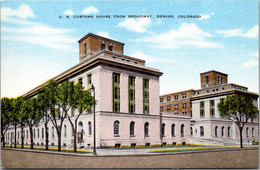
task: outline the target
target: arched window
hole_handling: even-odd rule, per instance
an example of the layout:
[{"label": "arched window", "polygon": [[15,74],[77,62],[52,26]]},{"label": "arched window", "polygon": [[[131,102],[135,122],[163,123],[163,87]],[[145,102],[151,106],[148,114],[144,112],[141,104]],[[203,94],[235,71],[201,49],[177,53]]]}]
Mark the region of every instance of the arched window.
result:
[{"label": "arched window", "polygon": [[33,136],[34,140],[36,135],[35,134],[35,129],[33,129]]},{"label": "arched window", "polygon": [[130,136],[134,136],[134,134],[135,128],[134,130],[135,126],[134,128],[135,124],[135,122],[132,121],[130,124]]},{"label": "arched window", "polygon": [[52,138],[54,138],[54,127],[52,127]]},{"label": "arched window", "polygon": [[19,138],[19,130],[18,132],[18,140]]},{"label": "arched window", "polygon": [[165,136],[165,123],[162,124],[162,128],[161,132],[162,136]]},{"label": "arched window", "polygon": [[171,129],[171,135],[174,136],[175,136],[175,124],[172,124]]},{"label": "arched window", "polygon": [[229,126],[227,130],[228,134],[228,137],[231,137],[231,130]]},{"label": "arched window", "polygon": [[105,48],[105,43],[102,43],[101,46],[101,50],[104,50]]},{"label": "arched window", "polygon": [[89,135],[92,135],[92,131],[91,122],[88,122],[88,129]]},{"label": "arched window", "polygon": [[40,131],[38,127],[37,132],[37,137],[39,140],[40,135]]},{"label": "arched window", "polygon": [[67,135],[67,127],[68,126],[64,125],[64,136],[66,139]]},{"label": "arched window", "polygon": [[204,127],[202,126],[200,126],[200,136],[204,136]]},{"label": "arched window", "polygon": [[[26,130],[26,139],[28,139],[28,130]],[[9,137],[8,136],[8,138],[9,138]]]},{"label": "arched window", "polygon": [[206,78],[206,84],[210,83],[209,82],[209,78],[207,74],[206,75],[205,80]]},{"label": "arched window", "polygon": [[148,137],[149,135],[149,123],[147,121],[144,126],[144,131],[145,137]]},{"label": "arched window", "polygon": [[111,45],[109,45],[109,51],[113,51],[113,46]]},{"label": "arched window", "polygon": [[254,137],[254,128],[252,128],[252,137]]},{"label": "arched window", "polygon": [[249,137],[249,128],[247,126],[246,131],[246,137]]},{"label": "arched window", "polygon": [[181,137],[184,137],[184,124],[182,124],[181,127]]},{"label": "arched window", "polygon": [[221,136],[224,137],[224,126],[222,126],[221,132]]},{"label": "arched window", "polygon": [[218,127],[216,125],[215,130],[215,137],[219,136],[218,135]]},{"label": "arched window", "polygon": [[42,128],[42,138],[44,138],[44,128]]},{"label": "arched window", "polygon": [[193,129],[194,128],[190,127],[191,136],[193,136]]},{"label": "arched window", "polygon": [[72,126],[71,129],[71,136],[74,136],[74,131]]},{"label": "arched window", "polygon": [[114,135],[119,135],[119,123],[120,123],[117,119],[114,123]]},{"label": "arched window", "polygon": [[78,123],[79,131],[77,131],[83,133],[83,123],[81,121]]}]

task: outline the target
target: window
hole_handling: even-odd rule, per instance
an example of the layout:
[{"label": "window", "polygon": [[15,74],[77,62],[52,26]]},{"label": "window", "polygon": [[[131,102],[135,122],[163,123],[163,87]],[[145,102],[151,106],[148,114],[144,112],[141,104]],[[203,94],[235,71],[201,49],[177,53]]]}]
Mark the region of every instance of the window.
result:
[{"label": "window", "polygon": [[132,136],[133,137],[135,133],[134,130],[135,132],[135,122],[132,121],[130,124],[130,136]]},{"label": "window", "polygon": [[185,99],[186,97],[186,93],[184,93],[186,92],[182,93],[182,98]]},{"label": "window", "polygon": [[200,136],[204,136],[204,127],[202,126],[200,126]]},{"label": "window", "polygon": [[182,108],[184,108],[185,110],[186,106],[186,102],[184,103],[182,103]]},{"label": "window", "polygon": [[191,136],[193,136],[193,128],[191,126],[190,129]]},{"label": "window", "polygon": [[218,127],[216,125],[215,130],[215,137],[218,137]]},{"label": "window", "polygon": [[160,111],[163,111],[163,106],[160,106]]},{"label": "window", "polygon": [[[28,130],[26,130],[26,139],[28,139]],[[8,138],[9,138],[9,137],[8,136]]]},{"label": "window", "polygon": [[169,95],[168,97],[167,95],[167,101],[170,101],[171,100]]},{"label": "window", "polygon": [[220,83],[220,76],[217,76],[217,81],[219,85]]},{"label": "window", "polygon": [[222,126],[221,132],[221,136],[224,137],[224,126]]},{"label": "window", "polygon": [[54,138],[54,127],[52,127],[52,138]]},{"label": "window", "polygon": [[35,140],[36,132],[35,134],[35,129],[33,129],[33,137]]},{"label": "window", "polygon": [[182,124],[181,127],[181,137],[184,137],[184,124]]},{"label": "window", "polygon": [[87,52],[87,46],[85,42],[83,45],[83,53],[86,54]]},{"label": "window", "polygon": [[230,133],[231,129],[229,126],[227,130],[228,134],[228,137],[231,137],[231,131]]},{"label": "window", "polygon": [[71,107],[71,117],[74,116],[75,112],[75,108],[73,107]]},{"label": "window", "polygon": [[117,119],[114,123],[114,135],[119,135],[119,121]]},{"label": "window", "polygon": [[111,45],[109,45],[109,51],[113,51],[113,46]]},{"label": "window", "polygon": [[223,77],[221,77],[221,84],[223,84]]},{"label": "window", "polygon": [[160,102],[163,102],[163,97],[160,97]]},{"label": "window", "polygon": [[190,108],[192,108],[192,102],[190,100]]},{"label": "window", "polygon": [[44,128],[42,128],[42,138],[44,138]]},{"label": "window", "polygon": [[249,137],[249,128],[247,126],[246,131],[246,137]]},{"label": "window", "polygon": [[78,82],[82,87],[82,78],[80,78],[79,77]]},{"label": "window", "polygon": [[148,114],[149,112],[149,79],[143,79],[143,110],[144,114]]},{"label": "window", "polygon": [[149,123],[147,121],[144,126],[144,133],[145,137],[149,137]]},{"label": "window", "polygon": [[64,126],[64,138],[68,137],[67,136],[67,128],[65,124]]},{"label": "window", "polygon": [[88,122],[88,134],[91,135],[92,135],[92,131],[91,122]]},{"label": "window", "polygon": [[19,130],[18,132],[18,140],[19,138]]},{"label": "window", "polygon": [[205,115],[204,110],[204,101],[201,101],[200,104],[200,117],[203,118],[204,118]]},{"label": "window", "polygon": [[215,116],[215,101],[214,100],[210,100],[210,116],[213,117]]},{"label": "window", "polygon": [[71,136],[74,136],[74,131],[72,126],[71,129]]},{"label": "window", "polygon": [[178,108],[178,103],[175,103],[174,106],[175,110],[179,109]]},{"label": "window", "polygon": [[170,110],[171,108],[171,106],[169,105],[167,105],[167,110]]},{"label": "window", "polygon": [[254,128],[252,128],[252,137],[254,137]]},{"label": "window", "polygon": [[105,48],[105,43],[102,43],[101,46],[101,50],[104,50]]},{"label": "window", "polygon": [[178,94],[177,94],[175,95],[174,96],[175,100],[178,100]]},{"label": "window", "polygon": [[187,115],[186,111],[183,111],[182,113],[183,115]]},{"label": "window", "polygon": [[92,80],[92,74],[88,74],[87,77],[87,89],[90,89],[91,88]]},{"label": "window", "polygon": [[171,129],[171,134],[173,138],[175,135],[175,124],[172,124]]},{"label": "window", "polygon": [[206,79],[206,84],[210,83],[209,82],[209,78],[207,74],[206,73],[205,81]]},{"label": "window", "polygon": [[120,112],[120,74],[116,73],[113,73],[113,111],[116,112]]},{"label": "window", "polygon": [[161,134],[164,138],[165,135],[165,123],[162,124]]},{"label": "window", "polygon": [[131,76],[129,76],[128,83],[129,84],[128,87],[128,91],[129,95],[128,97],[129,99],[128,98],[129,107],[129,111],[130,113],[134,113],[135,111],[135,77]]},{"label": "window", "polygon": [[38,127],[37,132],[37,138],[40,138],[40,131]]}]

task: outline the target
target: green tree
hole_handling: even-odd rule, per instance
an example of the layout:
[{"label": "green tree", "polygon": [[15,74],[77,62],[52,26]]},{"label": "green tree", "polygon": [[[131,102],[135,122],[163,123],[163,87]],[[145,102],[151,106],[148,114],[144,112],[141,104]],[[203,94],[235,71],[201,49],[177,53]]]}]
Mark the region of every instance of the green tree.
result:
[{"label": "green tree", "polygon": [[11,106],[11,102],[9,98],[5,97],[1,99],[1,140],[3,143],[3,147],[5,147],[5,135],[9,127],[10,123],[10,119],[11,109],[10,111]]},{"label": "green tree", "polygon": [[50,119],[51,115],[54,115],[54,119],[56,119],[55,110],[55,106],[57,102],[57,87],[58,85],[56,81],[52,80],[50,80],[47,85],[46,85],[42,87],[42,91],[38,96],[38,100],[40,111],[42,111],[43,112],[45,128],[45,149],[48,150],[49,133],[48,132],[48,123]]},{"label": "green tree", "polygon": [[16,137],[17,139],[17,127],[19,124],[19,114],[23,100],[21,96],[20,96],[16,98],[11,98],[12,106],[12,110],[10,118],[15,130],[14,131],[14,148],[16,148],[17,142]]},{"label": "green tree", "polygon": [[258,111],[256,107],[256,106],[253,105],[253,100],[252,98],[248,96],[232,95],[228,95],[224,101],[223,100],[218,104],[218,108],[220,112],[221,117],[224,117],[234,122],[237,126],[239,130],[240,134],[240,146],[242,149],[243,145],[243,138],[242,134],[243,130],[245,124],[248,123],[249,118],[254,118],[258,115]]},{"label": "green tree", "polygon": [[74,139],[73,148],[74,146],[74,152],[77,152],[76,142],[77,130],[77,124],[78,118],[82,115],[84,111],[89,111],[91,110],[91,106],[93,105],[95,101],[93,97],[91,95],[89,91],[83,89],[81,84],[77,83],[78,84],[74,85],[73,99],[72,99],[69,104],[73,107],[71,109],[77,108],[78,112],[78,113],[75,118],[73,124],[72,115],[69,115],[67,111],[66,113],[72,128],[73,129]]},{"label": "green tree", "polygon": [[31,149],[33,149],[33,127],[37,124],[38,124],[40,120],[42,117],[42,116],[41,112],[39,112],[37,104],[37,99],[34,97],[27,99],[26,101],[28,105],[29,109],[28,115],[28,119],[26,119],[26,123],[29,127],[30,137]]},{"label": "green tree", "polygon": [[21,128],[21,147],[23,150],[24,146],[24,128],[26,124],[26,120],[27,121],[30,110],[29,102],[23,99],[22,102],[21,107],[19,111],[19,124]]},{"label": "green tree", "polygon": [[73,83],[69,81],[64,81],[64,82],[60,84],[57,88],[57,93],[56,97],[57,100],[56,109],[55,113],[51,112],[50,113],[50,119],[52,122],[56,130],[58,138],[58,151],[61,151],[61,137],[62,127],[64,120],[65,119],[69,109],[71,108],[71,104],[73,101]]}]

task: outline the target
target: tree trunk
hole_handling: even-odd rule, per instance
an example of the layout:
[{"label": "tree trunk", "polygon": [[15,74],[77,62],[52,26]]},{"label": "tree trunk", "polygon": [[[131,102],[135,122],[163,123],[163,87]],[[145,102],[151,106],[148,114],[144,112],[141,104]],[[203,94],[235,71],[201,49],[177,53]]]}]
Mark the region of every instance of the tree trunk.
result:
[{"label": "tree trunk", "polygon": [[3,132],[2,135],[3,147],[5,147],[5,136]]},{"label": "tree trunk", "polygon": [[23,126],[21,126],[21,147],[23,150],[24,146],[24,133]]},{"label": "tree trunk", "polygon": [[15,129],[14,142],[14,148],[18,147],[16,145],[17,143],[16,138],[17,126],[16,124],[14,125]]},{"label": "tree trunk", "polygon": [[240,132],[240,147],[243,148],[243,143],[242,136],[242,132],[243,128],[239,128]]},{"label": "tree trunk", "polygon": [[61,151],[61,133],[59,133],[58,136],[58,151]]},{"label": "tree trunk", "polygon": [[48,130],[47,123],[45,123],[45,149],[48,150]]},{"label": "tree trunk", "polygon": [[33,149],[33,131],[32,127],[29,127],[30,131],[30,139],[31,145],[31,149]]},{"label": "tree trunk", "polygon": [[77,152],[77,138],[76,140],[77,134],[77,123],[75,120],[75,124],[74,135],[74,145],[73,143],[74,147],[74,152]]}]

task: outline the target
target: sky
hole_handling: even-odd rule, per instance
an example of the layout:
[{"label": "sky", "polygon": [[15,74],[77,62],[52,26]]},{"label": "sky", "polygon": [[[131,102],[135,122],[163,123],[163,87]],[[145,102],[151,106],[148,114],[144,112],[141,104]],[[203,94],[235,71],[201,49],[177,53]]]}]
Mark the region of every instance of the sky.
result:
[{"label": "sky", "polygon": [[[258,32],[258,0],[232,0],[228,1],[218,0],[188,0],[184,1],[166,0],[157,1],[153,0],[116,1],[103,1],[99,0],[83,1],[22,1],[2,0],[1,5],[1,97],[16,97],[23,94],[60,73],[79,63],[78,40],[90,32],[125,43],[124,54],[130,56],[146,60],[146,66],[158,69],[164,73],[160,78],[160,95],[183,90],[200,88],[200,73],[211,70],[215,70],[228,74],[228,82],[247,86],[249,91],[258,92],[259,87]],[[79,18],[81,15],[90,18]],[[117,17],[122,14],[126,17]],[[139,16],[150,16],[145,18]]]}]

